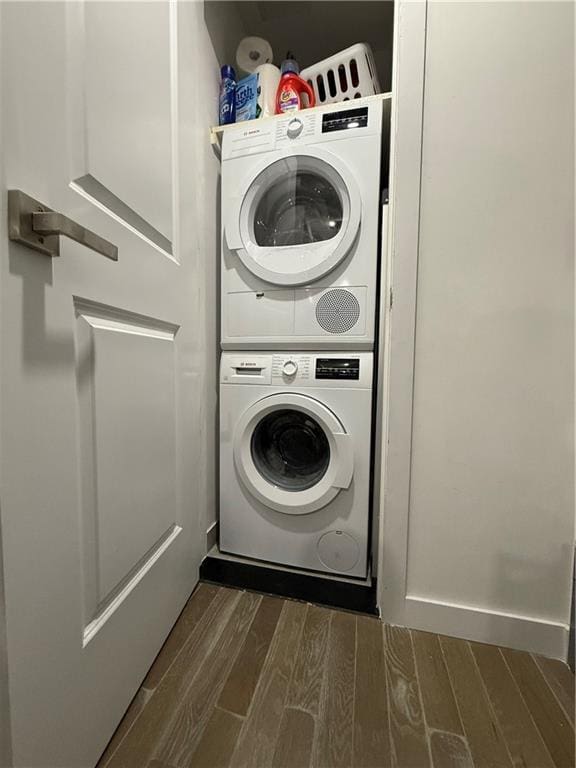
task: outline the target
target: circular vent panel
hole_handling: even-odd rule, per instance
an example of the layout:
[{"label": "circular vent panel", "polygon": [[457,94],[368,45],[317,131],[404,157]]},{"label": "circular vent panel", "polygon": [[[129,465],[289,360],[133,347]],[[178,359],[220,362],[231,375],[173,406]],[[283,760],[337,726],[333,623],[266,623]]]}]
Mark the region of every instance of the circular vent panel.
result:
[{"label": "circular vent panel", "polygon": [[334,289],[328,291],[321,296],[317,303],[315,312],[317,321],[322,328],[327,332],[337,334],[346,332],[353,328],[358,321],[360,314],[360,306],[358,300],[354,294],[349,291],[342,289]]},{"label": "circular vent panel", "polygon": [[357,541],[350,535],[341,531],[329,531],[321,536],[317,545],[317,550],[319,558],[324,565],[331,570],[342,572],[350,571],[357,564],[360,554],[360,549]]}]

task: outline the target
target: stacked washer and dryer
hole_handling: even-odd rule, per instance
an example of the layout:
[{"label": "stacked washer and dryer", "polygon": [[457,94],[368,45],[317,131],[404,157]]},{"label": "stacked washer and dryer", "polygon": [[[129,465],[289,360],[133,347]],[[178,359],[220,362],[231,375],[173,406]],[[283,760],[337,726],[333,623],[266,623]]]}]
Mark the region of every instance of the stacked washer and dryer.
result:
[{"label": "stacked washer and dryer", "polygon": [[222,229],[220,413],[220,551],[286,566],[363,578],[367,576],[370,520],[371,438],[373,403],[373,362],[378,274],[381,179],[383,100],[372,98],[225,129],[222,146]]}]

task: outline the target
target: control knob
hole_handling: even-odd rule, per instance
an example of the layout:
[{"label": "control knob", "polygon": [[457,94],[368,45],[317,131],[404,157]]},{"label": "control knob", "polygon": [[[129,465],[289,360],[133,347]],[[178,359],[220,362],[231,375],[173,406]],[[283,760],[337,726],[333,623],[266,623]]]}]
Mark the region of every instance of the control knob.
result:
[{"label": "control knob", "polygon": [[283,374],[289,377],[295,376],[298,370],[298,365],[296,361],[292,360],[287,360],[283,366]]},{"label": "control knob", "polygon": [[287,135],[290,139],[296,138],[300,135],[303,129],[303,122],[297,118],[293,118],[289,123],[287,127]]}]

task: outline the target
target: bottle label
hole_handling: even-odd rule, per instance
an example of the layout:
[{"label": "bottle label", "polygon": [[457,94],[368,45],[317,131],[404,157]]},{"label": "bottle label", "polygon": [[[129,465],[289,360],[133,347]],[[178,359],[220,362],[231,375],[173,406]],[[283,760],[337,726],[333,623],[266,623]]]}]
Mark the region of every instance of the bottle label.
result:
[{"label": "bottle label", "polygon": [[236,87],[235,105],[236,117],[236,122],[258,118],[258,99],[259,77],[258,73],[253,73],[239,81]]},{"label": "bottle label", "polygon": [[282,112],[286,112],[290,111],[299,110],[300,106],[300,100],[298,94],[294,90],[290,89],[285,89],[280,92],[279,100],[280,104],[280,108]]}]

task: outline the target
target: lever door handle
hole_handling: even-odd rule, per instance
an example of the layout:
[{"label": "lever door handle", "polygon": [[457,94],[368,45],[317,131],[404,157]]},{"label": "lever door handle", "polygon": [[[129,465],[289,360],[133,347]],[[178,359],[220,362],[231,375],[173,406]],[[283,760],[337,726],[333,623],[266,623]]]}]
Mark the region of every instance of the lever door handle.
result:
[{"label": "lever door handle", "polygon": [[32,213],[32,230],[41,235],[60,235],[65,236],[89,248],[114,261],[118,261],[118,248],[114,245],[92,231],[80,225],[63,214],[51,211]]},{"label": "lever door handle", "polygon": [[65,236],[114,261],[118,261],[118,247],[92,231],[84,227],[63,214],[56,212],[19,190],[8,190],[8,224],[9,238],[51,257],[59,256],[59,236]]}]

